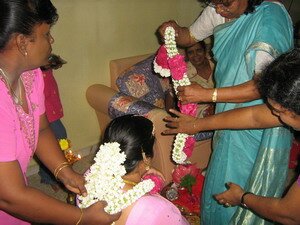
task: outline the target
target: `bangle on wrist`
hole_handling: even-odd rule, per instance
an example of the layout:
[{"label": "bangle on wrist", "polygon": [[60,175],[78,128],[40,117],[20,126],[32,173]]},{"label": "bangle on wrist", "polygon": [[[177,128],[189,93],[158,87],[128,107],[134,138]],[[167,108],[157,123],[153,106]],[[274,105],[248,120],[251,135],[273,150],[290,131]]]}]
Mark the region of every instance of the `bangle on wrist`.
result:
[{"label": "bangle on wrist", "polygon": [[66,168],[67,167],[71,165],[67,162],[65,162],[61,164],[55,169],[54,174],[54,178],[55,176],[56,180],[58,180],[58,176],[62,169]]},{"label": "bangle on wrist", "polygon": [[213,103],[217,102],[217,97],[218,91],[217,93],[217,88],[215,88],[212,95],[212,102],[215,102]]},{"label": "bangle on wrist", "polygon": [[82,220],[83,216],[83,210],[80,208],[79,207],[80,211],[80,215],[79,219],[76,224],[77,225],[79,225]]},{"label": "bangle on wrist", "polygon": [[244,201],[245,196],[249,194],[254,194],[251,192],[244,192],[244,194],[242,195],[240,203],[241,205],[242,206],[247,209],[248,209],[248,207]]},{"label": "bangle on wrist", "polygon": [[54,170],[53,174],[56,174],[59,169],[63,166],[65,165],[69,165],[70,164],[66,161],[64,162],[63,162],[57,166]]}]

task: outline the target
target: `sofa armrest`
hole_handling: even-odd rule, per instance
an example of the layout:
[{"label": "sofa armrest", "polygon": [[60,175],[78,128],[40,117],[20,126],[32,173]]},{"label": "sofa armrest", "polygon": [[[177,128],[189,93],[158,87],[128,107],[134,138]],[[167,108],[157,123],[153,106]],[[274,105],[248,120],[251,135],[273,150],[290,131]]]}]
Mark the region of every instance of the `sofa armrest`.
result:
[{"label": "sofa armrest", "polygon": [[108,105],[110,100],[117,92],[113,89],[101,84],[95,84],[88,87],[88,88],[86,92],[86,98],[90,106],[95,110],[97,117],[101,134],[103,134],[105,129],[107,125],[110,121],[111,120],[108,114]]}]

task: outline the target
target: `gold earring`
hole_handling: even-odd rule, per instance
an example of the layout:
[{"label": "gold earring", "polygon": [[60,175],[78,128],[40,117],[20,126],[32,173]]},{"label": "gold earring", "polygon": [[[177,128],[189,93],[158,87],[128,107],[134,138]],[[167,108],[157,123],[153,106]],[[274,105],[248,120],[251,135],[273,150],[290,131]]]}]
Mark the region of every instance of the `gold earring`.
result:
[{"label": "gold earring", "polygon": [[150,170],[151,166],[149,164],[145,163],[145,170],[148,171]]},{"label": "gold earring", "polygon": [[142,151],[142,153],[143,161],[145,165],[145,169],[146,171],[150,170],[151,166],[149,162],[148,161],[150,160],[148,160],[144,151]]},{"label": "gold earring", "polygon": [[27,50],[26,52],[25,50],[24,55],[27,56],[28,54]]}]

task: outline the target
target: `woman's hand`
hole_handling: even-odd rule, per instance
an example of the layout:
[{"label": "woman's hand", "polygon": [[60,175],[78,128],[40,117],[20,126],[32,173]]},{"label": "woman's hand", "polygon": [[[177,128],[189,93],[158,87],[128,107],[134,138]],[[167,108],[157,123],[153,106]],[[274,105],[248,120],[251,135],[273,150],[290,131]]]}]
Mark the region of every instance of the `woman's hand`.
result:
[{"label": "woman's hand", "polygon": [[160,26],[158,29],[158,31],[162,39],[164,38],[164,34],[167,27],[173,27],[175,31],[175,36],[178,36],[178,29],[180,29],[180,26],[175,22],[177,21],[171,20],[166,22],[165,22],[161,25]]},{"label": "woman's hand", "polygon": [[177,116],[175,117],[168,116],[164,118],[164,122],[165,120],[167,122],[166,126],[170,128],[164,131],[163,130],[163,134],[174,134],[181,133],[194,134],[199,132],[199,130],[196,126],[196,124],[197,118],[195,117],[183,114],[176,110],[172,109],[168,110],[173,114]]},{"label": "woman's hand", "polygon": [[177,88],[178,94],[178,98],[182,103],[183,104],[191,103],[206,102],[210,102],[212,101],[212,97],[213,89],[210,89],[204,88],[200,85],[196,83],[193,82],[191,85],[185,86],[180,86]]},{"label": "woman's hand", "polygon": [[231,206],[233,206],[240,205],[241,201],[241,198],[244,193],[244,191],[239,185],[229,182],[225,184],[227,185],[228,190],[219,194],[214,195],[215,199],[219,202],[218,203],[228,207]]},{"label": "woman's hand", "polygon": [[85,185],[85,180],[83,176],[77,173],[71,168],[68,167],[68,168],[62,170],[58,177],[59,179],[64,185],[67,189],[77,194],[85,196],[87,195],[87,191],[84,185]]},{"label": "woman's hand", "polygon": [[122,213],[119,213],[111,215],[105,212],[104,209],[106,207],[107,203],[104,201],[100,201],[83,210],[83,217],[81,222],[79,223],[82,225],[100,225],[98,224],[105,225],[111,225],[114,221],[118,220],[121,214]]}]

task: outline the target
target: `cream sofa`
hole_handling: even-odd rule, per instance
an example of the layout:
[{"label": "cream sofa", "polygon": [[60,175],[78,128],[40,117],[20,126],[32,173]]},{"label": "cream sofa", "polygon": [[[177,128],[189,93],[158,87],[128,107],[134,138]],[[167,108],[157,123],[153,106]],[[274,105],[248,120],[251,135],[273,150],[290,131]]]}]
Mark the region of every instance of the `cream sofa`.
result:
[{"label": "cream sofa", "polygon": [[[95,110],[98,120],[101,134],[103,134],[106,127],[110,120],[111,120],[108,114],[108,105],[111,97],[117,93],[118,89],[116,85],[116,80],[119,75],[128,68],[151,55],[146,53],[146,55],[142,55],[119,59],[110,61],[110,76],[111,82],[110,87],[100,84],[91,85],[86,92],[86,98],[91,107]],[[167,182],[171,181],[171,173],[175,165],[174,164],[171,159],[171,153],[174,136],[172,135],[162,135],[161,133],[166,127],[162,119],[169,114],[163,109],[154,109],[149,112],[149,118],[154,123],[156,140],[154,147],[155,154],[154,152],[153,166],[160,170],[165,175]],[[193,153],[193,156],[190,158],[191,162],[196,163],[200,168],[204,168],[207,166],[211,151],[211,139],[197,142],[196,146]]]}]

